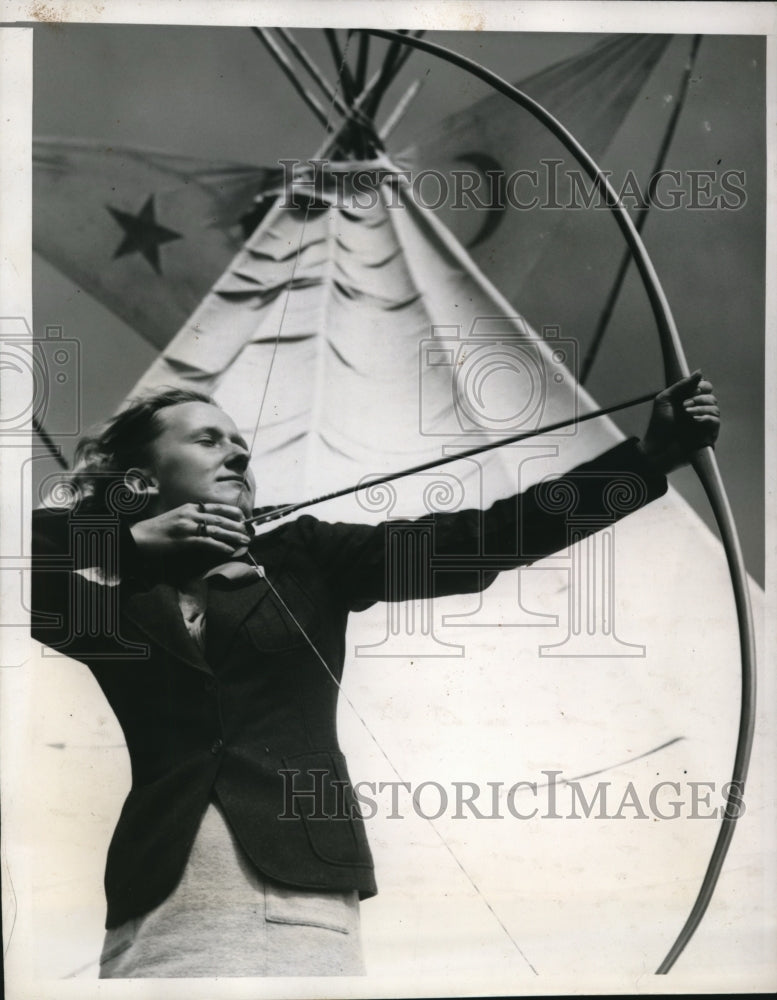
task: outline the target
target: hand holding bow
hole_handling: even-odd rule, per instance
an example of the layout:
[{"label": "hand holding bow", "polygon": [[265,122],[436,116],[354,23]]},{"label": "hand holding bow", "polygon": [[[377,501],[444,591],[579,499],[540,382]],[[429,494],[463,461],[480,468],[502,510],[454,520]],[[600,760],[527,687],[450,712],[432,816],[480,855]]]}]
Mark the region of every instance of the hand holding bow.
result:
[{"label": "hand holding bow", "polygon": [[690,462],[698,450],[706,446],[713,446],[717,440],[720,424],[720,412],[712,384],[704,378],[699,370],[666,388],[656,397],[647,430],[641,445],[643,453],[664,473],[668,473]]}]

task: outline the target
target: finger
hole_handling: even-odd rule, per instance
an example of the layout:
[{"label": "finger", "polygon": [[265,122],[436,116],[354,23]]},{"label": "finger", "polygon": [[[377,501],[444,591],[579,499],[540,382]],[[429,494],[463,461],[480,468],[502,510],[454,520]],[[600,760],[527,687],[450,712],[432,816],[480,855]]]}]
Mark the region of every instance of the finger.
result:
[{"label": "finger", "polygon": [[242,516],[240,524],[234,521],[220,515],[212,514],[202,514],[197,520],[203,522],[211,528],[220,528],[230,531],[237,531],[246,534],[246,530],[244,526]]},{"label": "finger", "polygon": [[683,410],[693,410],[697,408],[709,407],[718,408],[718,402],[715,396],[705,396],[683,401],[682,406]]},{"label": "finger", "polygon": [[243,521],[245,516],[242,510],[237,506],[219,503],[202,503],[198,506],[203,513],[214,514],[227,518],[233,521]]},{"label": "finger", "polygon": [[717,441],[719,434],[719,425],[714,423],[708,424],[701,421],[694,422],[693,435],[696,440],[705,444],[713,444]]},{"label": "finger", "polygon": [[710,418],[703,418],[699,421],[694,421],[694,432],[698,439],[706,444],[715,444],[719,435],[719,424],[714,422],[710,423],[705,422]]},{"label": "finger", "polygon": [[216,525],[204,524],[205,534],[198,530],[198,536],[212,539],[223,542],[230,545],[234,548],[248,544],[250,540],[246,534],[238,530],[226,528]]},{"label": "finger", "polygon": [[222,554],[227,558],[231,556],[235,550],[236,546],[230,545],[216,539],[211,538],[207,537],[199,537],[194,540],[199,547],[206,551],[218,552]]},{"label": "finger", "polygon": [[219,519],[217,523],[212,515],[198,514],[188,520],[188,534],[199,538],[216,537],[228,537],[245,544],[249,539],[245,529],[235,523],[226,519]]},{"label": "finger", "polygon": [[249,543],[251,536],[247,531],[242,516],[240,523],[218,514],[202,513],[198,511],[193,518],[191,533],[201,536],[208,535],[215,537],[223,537],[225,531],[230,539],[235,538],[236,542],[244,545]]},{"label": "finger", "polygon": [[703,394],[698,394],[683,401],[683,405],[686,407],[698,404],[707,405],[717,405],[717,398],[711,393],[707,393]]},{"label": "finger", "polygon": [[665,389],[659,394],[658,398],[671,400],[675,402],[694,395],[698,386],[702,379],[702,374],[699,370],[690,375],[679,380]]},{"label": "finger", "polygon": [[190,532],[188,541],[198,546],[202,546],[211,550],[215,547],[220,551],[228,552],[230,556],[236,549],[246,545],[245,536],[235,529],[228,530],[208,524],[203,520],[195,522],[194,530]]},{"label": "finger", "polygon": [[719,418],[720,416],[720,412],[717,406],[700,406],[686,409],[686,414],[693,417],[700,415],[712,415]]}]

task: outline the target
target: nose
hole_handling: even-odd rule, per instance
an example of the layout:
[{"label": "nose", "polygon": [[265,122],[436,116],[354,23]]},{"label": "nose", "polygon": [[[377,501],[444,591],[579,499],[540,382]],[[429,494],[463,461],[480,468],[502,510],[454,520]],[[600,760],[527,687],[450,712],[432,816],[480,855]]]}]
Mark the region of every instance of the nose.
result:
[{"label": "nose", "polygon": [[236,471],[242,474],[246,471],[249,463],[250,456],[248,451],[235,443],[233,450],[224,462],[225,466],[231,471]]}]

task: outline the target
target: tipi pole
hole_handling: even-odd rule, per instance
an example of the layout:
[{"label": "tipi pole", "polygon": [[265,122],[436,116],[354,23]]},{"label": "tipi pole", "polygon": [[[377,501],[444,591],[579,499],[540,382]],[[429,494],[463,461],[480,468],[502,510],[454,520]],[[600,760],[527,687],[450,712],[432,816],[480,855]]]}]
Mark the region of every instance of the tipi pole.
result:
[{"label": "tipi pole", "polygon": [[411,103],[421,88],[422,84],[421,80],[415,80],[409,87],[379,131],[378,136],[383,143],[387,139],[397,126],[405,115]]},{"label": "tipi pole", "polygon": [[[632,259],[631,253],[626,248],[621,259],[614,283],[602,311],[590,345],[582,363],[579,379],[580,385],[585,384],[594,363],[610,322]],[[668,121],[666,129],[650,175],[651,180],[659,175],[663,169],[670,146],[675,133],[677,124],[686,99],[702,35],[696,35],[693,39],[678,97]],[[635,222],[636,232],[641,233],[647,220],[650,202],[640,205]]]},{"label": "tipi pole", "polygon": [[[376,86],[366,109],[370,115],[375,115],[380,101],[397,76],[412,52],[411,47],[404,47],[396,56],[392,56],[391,48],[388,53],[384,65],[385,75],[382,74],[381,79]],[[420,39],[424,33],[423,29],[412,33],[411,38]]]},{"label": "tipi pole", "polygon": [[336,108],[341,114],[347,117],[349,114],[349,110],[336,90],[328,81],[318,66],[294,37],[291,32],[284,28],[278,28],[277,31],[291,51],[321,89],[324,95]]},{"label": "tipi pole", "polygon": [[351,108],[356,97],[354,80],[344,55],[341,49],[334,29],[326,28],[324,33],[329,45],[335,63],[335,67],[341,79],[346,102]]},{"label": "tipi pole", "polygon": [[67,471],[69,467],[62,454],[61,449],[53,440],[43,426],[34,415],[32,421],[33,429],[40,439],[52,457],[59,465],[63,470]]},{"label": "tipi pole", "polygon": [[[387,69],[385,61],[380,70],[376,71],[367,84],[355,98],[347,120],[336,135],[328,138],[315,154],[315,159],[325,158],[337,142],[337,138],[350,121],[358,121],[364,129],[369,130],[371,121],[383,92],[388,87],[411,53],[411,48],[406,48],[393,62],[393,69]],[[393,130],[406,110],[406,107],[395,109],[394,117],[398,112],[401,116],[391,123],[389,131]],[[373,139],[379,144],[383,138],[372,131]],[[417,30],[411,37],[420,38],[425,32]],[[415,97],[415,91],[409,98]]]},{"label": "tipi pole", "polygon": [[365,34],[360,34],[359,39],[359,46],[355,82],[356,88],[360,92],[364,89],[366,78],[369,54],[370,40],[370,36]]},{"label": "tipi pole", "polygon": [[394,78],[395,73],[394,68],[402,51],[401,42],[393,40],[386,53],[377,82],[365,100],[364,105],[365,112],[371,117],[375,115],[378,105]]},{"label": "tipi pole", "polygon": [[369,132],[375,143],[379,145],[379,140],[362,108],[378,78],[379,73],[375,73],[365,89],[356,98],[352,107],[349,111],[346,119],[335,133],[327,137],[312,158],[316,160],[327,157],[331,151],[336,145],[344,129],[354,122],[358,122],[362,128]]},{"label": "tipi pole", "polygon": [[300,83],[294,70],[283,52],[266,29],[252,27],[252,31],[259,37],[291,83],[294,88],[316,117],[322,126],[331,131],[332,127],[324,110],[316,98]]},{"label": "tipi pole", "polygon": [[[412,53],[412,48],[407,47],[402,50],[392,70],[392,79],[394,79],[401,70]],[[411,33],[411,37],[417,39],[421,39],[426,32],[423,30],[418,30]]]}]

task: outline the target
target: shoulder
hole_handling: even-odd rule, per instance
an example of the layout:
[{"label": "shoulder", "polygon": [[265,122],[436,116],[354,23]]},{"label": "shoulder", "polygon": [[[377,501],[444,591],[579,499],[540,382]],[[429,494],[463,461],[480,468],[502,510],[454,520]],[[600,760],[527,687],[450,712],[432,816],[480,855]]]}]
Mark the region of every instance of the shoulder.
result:
[{"label": "shoulder", "polygon": [[252,547],[266,547],[304,543],[313,544],[362,535],[366,532],[374,531],[373,527],[363,524],[343,522],[327,522],[310,515],[301,515],[273,529],[257,535],[252,542]]},{"label": "shoulder", "polygon": [[70,548],[71,518],[71,510],[53,509],[43,507],[32,511],[32,552],[33,556],[68,552]]},{"label": "shoulder", "polygon": [[258,558],[283,562],[315,564],[326,568],[328,572],[337,573],[340,568],[368,559],[373,549],[384,550],[382,527],[356,523],[323,521],[311,515],[302,515],[284,524],[257,536],[252,543],[251,552]]},{"label": "shoulder", "polygon": [[77,509],[43,508],[33,510],[31,548],[34,570],[43,571],[56,569],[74,571],[90,579],[95,575],[86,571],[95,570],[97,582],[106,582],[102,579],[105,569],[112,582],[117,578],[119,562],[122,567],[122,575],[132,574],[140,568],[139,554],[136,549],[129,522],[124,519],[98,516]]}]

